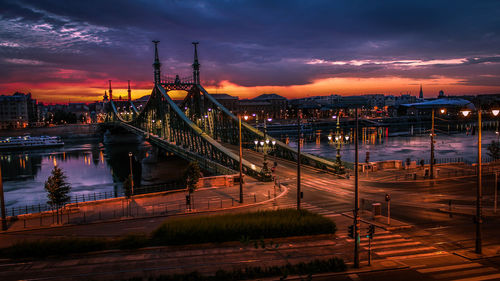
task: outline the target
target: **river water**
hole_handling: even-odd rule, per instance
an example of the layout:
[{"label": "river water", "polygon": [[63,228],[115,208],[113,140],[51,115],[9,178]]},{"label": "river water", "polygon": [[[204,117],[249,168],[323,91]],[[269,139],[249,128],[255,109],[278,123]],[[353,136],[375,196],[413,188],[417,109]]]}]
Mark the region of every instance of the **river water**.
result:
[{"label": "river water", "polygon": [[[143,184],[152,184],[179,179],[183,174],[179,171],[186,167],[187,162],[174,156],[162,157],[153,154],[154,149],[146,142],[124,143],[117,145],[106,145],[95,139],[90,139],[65,144],[64,147],[58,148],[20,152],[0,152],[6,204],[8,208],[30,205],[43,204],[47,201],[44,185],[55,164],[62,168],[72,189],[70,195],[86,195],[102,192],[111,193],[115,196],[123,194],[122,181],[130,172],[128,152],[133,152],[133,161],[134,181]],[[370,161],[389,160],[404,160],[408,158],[419,161],[424,158],[427,163],[430,156],[430,135],[391,137],[377,129],[376,131],[363,131],[363,136],[360,141],[359,161],[364,162],[368,151]],[[475,162],[477,157],[477,135],[464,133],[448,134],[436,134],[435,156],[438,160],[452,158],[461,158],[469,162]],[[336,154],[336,145],[328,141],[327,134],[316,132],[307,136],[302,151],[334,159]],[[341,146],[342,161],[354,162],[354,145],[352,137]],[[494,131],[483,131],[483,157],[488,161],[487,146],[492,140],[498,139]],[[291,147],[296,147],[296,142],[291,138],[289,142]],[[286,142],[286,137],[281,138]]]},{"label": "river water", "polygon": [[[179,169],[183,169],[187,164],[187,162],[175,156],[160,156],[156,154],[148,142],[136,142],[107,145],[96,139],[89,139],[71,143],[66,142],[63,147],[19,152],[0,152],[5,199],[7,208],[18,207],[29,205],[45,204],[47,200],[44,184],[55,165],[61,168],[67,178],[67,182],[71,185],[71,196],[86,196],[105,192],[110,196],[119,196],[123,194],[122,182],[130,174],[130,160],[128,153],[133,152],[132,163],[135,184],[147,185],[178,180],[179,176]],[[158,171],[169,171],[160,173]]]}]

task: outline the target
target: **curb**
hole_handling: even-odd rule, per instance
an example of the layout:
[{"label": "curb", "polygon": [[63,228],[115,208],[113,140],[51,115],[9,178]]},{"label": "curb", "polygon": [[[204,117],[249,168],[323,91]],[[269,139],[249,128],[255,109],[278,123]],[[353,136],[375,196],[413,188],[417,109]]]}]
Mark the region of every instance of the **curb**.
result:
[{"label": "curb", "polygon": [[[351,268],[345,271],[341,272],[332,272],[315,274],[311,275],[312,281],[316,278],[327,277],[332,277],[346,275],[363,273],[391,271],[395,270],[406,269],[410,268],[410,266],[399,263],[400,262],[392,261],[398,264],[394,267],[390,267],[374,269],[366,268],[368,269],[355,269]],[[291,276],[287,276],[286,280],[298,280],[303,281],[306,276],[296,275]],[[279,277],[277,276],[273,277],[254,279],[251,280],[255,280],[270,281],[273,280],[282,280],[277,278]],[[346,265],[352,266],[352,263],[346,263]],[[366,264],[365,267],[369,267]],[[310,279],[305,279],[308,280]]]},{"label": "curb", "polygon": [[[382,223],[381,223],[360,218],[360,221],[365,223],[368,224],[372,224],[387,231],[392,231],[396,230],[409,229],[413,227],[412,225],[406,224],[399,221],[397,221],[403,224],[399,226],[388,226]],[[354,216],[347,213],[342,213],[342,215],[347,217],[350,218],[354,218]]]},{"label": "curb", "polygon": [[[460,211],[455,210],[451,210],[440,208],[439,208],[435,210],[442,213],[443,213],[460,216],[471,217],[475,217],[475,213],[474,215],[475,209],[471,209],[471,213],[460,212]],[[500,212],[496,214],[493,213],[489,214],[485,214],[484,209],[483,207],[483,210],[482,217],[500,217]]]}]

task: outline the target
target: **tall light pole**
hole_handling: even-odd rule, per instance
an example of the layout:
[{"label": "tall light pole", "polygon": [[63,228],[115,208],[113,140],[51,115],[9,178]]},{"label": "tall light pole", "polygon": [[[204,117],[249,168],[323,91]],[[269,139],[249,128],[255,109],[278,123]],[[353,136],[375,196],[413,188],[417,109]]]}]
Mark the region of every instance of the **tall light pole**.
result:
[{"label": "tall light pole", "polygon": [[2,226],[2,230],[7,230],[6,212],[5,207],[5,201],[4,197],[3,184],[1,168],[1,161],[0,164],[0,200],[1,216]]},{"label": "tall light pole", "polygon": [[300,150],[301,142],[301,119],[300,112],[297,108],[297,135],[298,133],[297,142],[297,210],[300,210],[301,198],[301,185],[300,187],[301,179],[301,154]]},{"label": "tall light pole", "polygon": [[132,161],[132,156],[133,156],[132,152],[129,152],[128,156],[129,156],[130,169],[130,173],[131,189],[131,194],[134,195],[134,182],[133,178]]},{"label": "tall light pole", "polygon": [[354,255],[354,267],[359,269],[360,263],[359,251],[360,245],[360,228],[359,205],[359,178],[358,168],[359,164],[358,151],[358,134],[359,130],[358,115],[358,107],[355,110],[356,117],[355,118],[356,122],[355,141],[355,165],[354,169],[355,175],[355,182],[354,215],[354,231],[355,235],[354,240],[355,238]]},{"label": "tall light pole", "polygon": [[478,160],[477,183],[477,189],[476,212],[476,251],[477,255],[482,253],[482,155],[482,151],[481,147],[482,141],[482,126],[481,113],[481,109],[479,106],[478,111]]},{"label": "tall light pole", "polygon": [[[478,254],[482,254],[482,116],[481,107],[477,108],[478,120],[478,153],[477,158],[478,162],[477,167],[477,182],[476,205],[476,219],[475,217],[476,227],[475,252]],[[460,112],[466,117],[471,113],[471,110],[465,109]],[[498,109],[493,109],[492,112],[494,116],[497,116],[500,112]]]},{"label": "tall light pole", "polygon": [[432,121],[430,138],[431,140],[431,146],[430,165],[430,178],[433,179],[434,179],[434,159],[435,155],[434,150],[435,149],[434,144],[434,140],[435,132],[434,128],[435,112],[434,107],[432,110],[431,119]]},{"label": "tall light pole", "polygon": [[[242,163],[242,138],[241,119],[241,115],[238,115],[239,127],[239,171],[240,175],[239,184],[239,191],[240,203],[243,203],[243,182]],[[246,120],[249,118],[245,114],[244,119]]]}]

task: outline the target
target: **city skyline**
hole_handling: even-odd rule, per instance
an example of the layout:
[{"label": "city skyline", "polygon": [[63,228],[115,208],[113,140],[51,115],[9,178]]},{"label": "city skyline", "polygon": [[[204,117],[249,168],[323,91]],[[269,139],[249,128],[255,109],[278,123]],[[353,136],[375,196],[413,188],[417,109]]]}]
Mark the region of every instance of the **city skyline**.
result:
[{"label": "city skyline", "polygon": [[249,1],[231,2],[176,1],[139,3],[134,1],[76,2],[62,5],[52,1],[7,1],[1,5],[4,11],[0,21],[0,74],[0,94],[11,94],[15,92],[31,92],[36,99],[45,102],[90,102],[102,99],[108,80],[113,80],[114,97],[126,97],[127,80],[131,80],[133,99],[150,94],[153,84],[153,45],[150,40],[160,40],[159,49],[163,75],[173,76],[178,74],[182,77],[190,75],[193,56],[191,41],[200,41],[199,54],[201,66],[201,83],[211,92],[226,93],[243,98],[252,98],[263,93],[276,93],[289,98],[336,94],[345,95],[418,93],[421,84],[424,90],[424,97],[436,97],[440,89],[450,95],[500,93],[500,54],[497,49],[500,39],[496,35],[500,30],[499,4],[492,1],[477,3],[458,1],[403,3],[396,1],[386,1],[382,3],[363,3],[315,1],[311,3],[282,1],[262,2]]}]

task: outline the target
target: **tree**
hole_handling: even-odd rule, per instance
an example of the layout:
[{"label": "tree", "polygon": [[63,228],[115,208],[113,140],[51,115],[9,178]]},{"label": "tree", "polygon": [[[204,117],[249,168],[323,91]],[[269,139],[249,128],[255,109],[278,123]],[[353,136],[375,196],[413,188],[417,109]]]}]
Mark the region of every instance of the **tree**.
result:
[{"label": "tree", "polygon": [[186,188],[188,192],[187,203],[190,209],[191,207],[191,194],[195,191],[197,187],[197,183],[199,182],[201,172],[199,167],[198,162],[194,161],[189,164],[187,169],[184,175],[185,185],[186,183]]},{"label": "tree", "polygon": [[493,140],[488,146],[487,149],[488,150],[487,155],[491,157],[495,160],[496,160],[500,159],[500,142],[496,141]]},{"label": "tree", "polygon": [[72,187],[66,182],[66,177],[61,169],[56,165],[45,183],[45,189],[47,192],[47,196],[49,200],[47,202],[51,207],[56,208],[57,214],[57,223],[59,223],[59,209],[66,203],[71,199],[68,195]]}]

